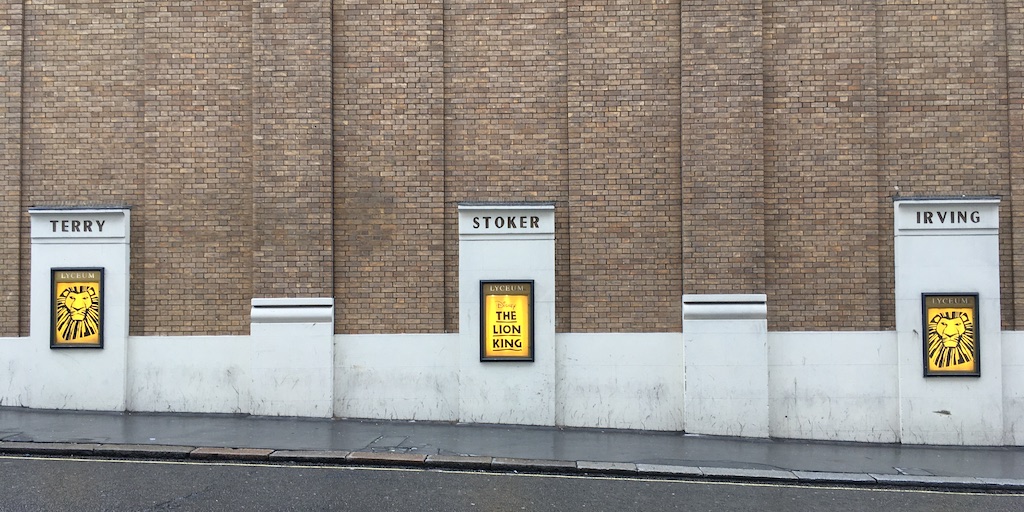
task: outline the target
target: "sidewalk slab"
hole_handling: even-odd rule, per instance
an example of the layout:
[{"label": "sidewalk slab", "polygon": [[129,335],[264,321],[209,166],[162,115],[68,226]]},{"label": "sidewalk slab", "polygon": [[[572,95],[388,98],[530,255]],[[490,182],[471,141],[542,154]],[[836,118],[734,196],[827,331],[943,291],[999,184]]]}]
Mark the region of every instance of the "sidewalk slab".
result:
[{"label": "sidewalk slab", "polygon": [[870,476],[875,479],[877,483],[891,485],[905,485],[909,484],[917,486],[965,487],[977,487],[981,486],[981,481],[976,478],[964,477],[949,477],[918,475],[907,475],[871,474]]},{"label": "sidewalk slab", "polygon": [[425,461],[428,465],[458,469],[491,469],[493,462],[493,457],[481,456],[463,456],[451,455],[436,454],[427,456]]},{"label": "sidewalk slab", "polygon": [[638,472],[642,474],[679,477],[701,477],[705,475],[698,466],[685,466],[658,464],[645,464],[641,463],[636,465]]},{"label": "sidewalk slab", "polygon": [[611,462],[583,461],[577,461],[576,465],[579,470],[590,472],[597,472],[611,474],[638,474],[637,465],[633,463]]},{"label": "sidewalk slab", "polygon": [[780,480],[789,481],[794,481],[798,480],[797,476],[791,471],[756,469],[730,468],[726,467],[702,467],[699,468],[703,473],[705,477],[720,478],[734,478],[758,480],[771,480],[776,481]]},{"label": "sidewalk slab", "polygon": [[1024,491],[1024,479],[1005,479],[983,478],[977,479],[985,486],[988,488],[992,488],[1002,490],[1011,490]]},{"label": "sidewalk slab", "polygon": [[800,471],[792,471],[800,482],[814,483],[835,484],[874,484],[878,481],[868,474],[858,473],[824,472]]},{"label": "sidewalk slab", "polygon": [[0,452],[48,455],[76,456],[83,455],[92,455],[99,444],[95,443],[44,442],[0,441]]}]

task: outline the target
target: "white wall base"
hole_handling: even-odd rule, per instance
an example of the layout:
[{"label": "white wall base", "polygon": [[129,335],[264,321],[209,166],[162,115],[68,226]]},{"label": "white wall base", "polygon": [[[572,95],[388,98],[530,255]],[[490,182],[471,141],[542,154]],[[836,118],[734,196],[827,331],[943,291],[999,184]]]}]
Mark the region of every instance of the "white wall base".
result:
[{"label": "white wall base", "polygon": [[397,334],[367,335],[335,335],[335,415],[339,417],[395,420],[458,421],[459,383],[457,355],[459,335],[455,333],[407,335]]},{"label": "white wall base", "polygon": [[[766,384],[770,437],[836,441],[909,443],[901,437],[901,428],[913,428],[901,414],[895,332],[773,332],[767,334]],[[557,334],[557,375],[554,408],[558,418],[550,424],[560,426],[680,431],[710,410],[685,399],[684,383],[714,373],[716,365],[701,364],[707,358],[679,333],[629,334],[571,334]],[[460,412],[458,349],[459,334],[334,335],[334,378],[331,392],[334,417],[455,422],[468,420]],[[262,372],[251,365],[252,340],[250,336],[128,337],[127,383],[128,411],[265,414],[266,410],[256,412],[252,398],[254,377]],[[1024,446],[1024,332],[1003,332],[1002,346],[1003,390],[1003,424],[991,426],[992,445]],[[0,406],[32,406],[30,398],[47,384],[36,375],[32,338],[0,338]],[[948,443],[947,437],[933,439],[916,438],[910,442]],[[282,408],[269,414],[286,415],[290,409]],[[951,444],[977,444],[965,438]],[[125,410],[113,406],[97,410]]]},{"label": "white wall base", "polygon": [[767,351],[767,319],[766,297],[762,295],[683,295],[683,335],[685,346],[685,431],[692,433],[734,436],[769,437],[769,397]]},{"label": "white wall base", "polygon": [[250,336],[131,336],[129,340],[128,391],[128,410],[152,412],[240,413],[250,413],[250,373],[248,353],[250,346]]},{"label": "white wall base", "polygon": [[1024,445],[1024,332],[1018,331],[1003,331],[1002,336],[1002,365],[1003,389],[1002,393],[1003,405],[1004,437],[1001,444],[1019,446]]},{"label": "white wall base", "polygon": [[768,358],[770,409],[770,430],[773,437],[801,439],[894,443],[900,440],[897,351],[895,332],[791,332],[787,333],[768,333]]},{"label": "white wall base", "polygon": [[26,337],[7,337],[0,339],[0,406],[28,406],[30,401],[28,395],[33,387],[30,380],[34,358],[25,356],[27,349],[31,344],[31,339]]},{"label": "white wall base", "polygon": [[250,381],[250,414],[276,416],[333,417],[334,357],[334,301],[330,298],[252,298],[251,318]]},{"label": "white wall base", "polygon": [[651,334],[558,334],[555,339],[558,346],[556,423],[563,426],[668,431],[682,431],[684,423],[683,405],[684,401],[683,340],[681,333],[655,333]]}]

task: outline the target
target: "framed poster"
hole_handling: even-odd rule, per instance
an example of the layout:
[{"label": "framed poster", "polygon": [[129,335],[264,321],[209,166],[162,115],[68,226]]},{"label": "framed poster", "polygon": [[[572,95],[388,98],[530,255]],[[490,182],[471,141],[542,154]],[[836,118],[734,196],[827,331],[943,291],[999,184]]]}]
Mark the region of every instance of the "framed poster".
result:
[{"label": "framed poster", "polygon": [[480,361],[534,361],[533,338],[533,317],[534,309],[533,294],[534,280],[525,280],[521,281],[480,281],[481,328],[480,339]]},{"label": "framed poster", "polygon": [[51,272],[51,305],[50,348],[103,348],[103,268],[53,268]]},{"label": "framed poster", "polygon": [[980,344],[977,330],[978,320],[978,293],[922,294],[924,375],[928,377],[933,376],[980,376]]}]

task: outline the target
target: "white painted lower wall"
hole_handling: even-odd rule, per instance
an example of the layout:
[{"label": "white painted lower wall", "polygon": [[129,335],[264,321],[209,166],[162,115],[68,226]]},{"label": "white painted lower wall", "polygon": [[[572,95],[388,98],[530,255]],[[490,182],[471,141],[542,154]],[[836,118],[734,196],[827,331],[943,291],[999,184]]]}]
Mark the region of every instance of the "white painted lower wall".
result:
[{"label": "white painted lower wall", "polygon": [[249,336],[155,336],[139,337],[131,336],[128,340],[128,409],[134,411],[161,412],[232,413],[250,413],[250,379]]},{"label": "white painted lower wall", "polygon": [[892,332],[775,332],[768,335],[769,424],[772,437],[892,443],[899,441],[899,391],[896,334]]},{"label": "white painted lower wall", "polygon": [[[555,393],[556,424],[565,426],[682,431],[683,350],[681,333],[662,334],[557,334],[555,351],[558,376]],[[383,335],[336,335],[335,412],[338,417],[432,421],[460,421],[459,363],[457,359],[459,334]],[[508,372],[508,363],[485,363],[503,369]],[[514,379],[498,395],[516,387]]]},{"label": "white painted lower wall", "polygon": [[20,407],[29,405],[28,394],[34,385],[39,385],[31,382],[34,360],[26,356],[26,347],[30,342],[30,338],[8,337],[0,337],[0,406],[15,406]]},{"label": "white painted lower wall", "polygon": [[1002,331],[1002,344],[1003,410],[1004,432],[1003,444],[1018,446],[1024,445],[1024,332],[1018,331]]},{"label": "white painted lower wall", "polygon": [[684,347],[681,333],[659,333],[651,334],[556,334],[557,362],[556,405],[557,423],[562,426],[673,431],[683,431],[684,385]]},{"label": "white painted lower wall", "polygon": [[[867,442],[907,442],[900,438],[899,378],[895,332],[769,332],[767,361],[770,437]],[[687,371],[700,370],[701,360],[686,352],[682,333],[628,334],[571,334],[557,334],[555,350],[557,374],[555,396],[556,423],[561,426],[682,431],[687,419],[684,396]],[[458,334],[334,335],[334,417],[432,421],[460,421]],[[251,366],[252,339],[248,336],[129,336],[126,381],[129,411],[253,414],[252,387],[257,372]],[[28,350],[33,338],[0,338],[0,406],[31,406],[32,393],[61,376],[41,374],[39,369],[49,367],[32,358],[45,357],[51,352]],[[1002,345],[1004,445],[1024,445],[1024,332],[1002,332]],[[61,351],[61,358],[77,352]]]},{"label": "white painted lower wall", "polygon": [[458,421],[459,389],[458,360],[457,356],[459,333],[438,334],[335,335],[335,417],[398,420],[445,421]]}]

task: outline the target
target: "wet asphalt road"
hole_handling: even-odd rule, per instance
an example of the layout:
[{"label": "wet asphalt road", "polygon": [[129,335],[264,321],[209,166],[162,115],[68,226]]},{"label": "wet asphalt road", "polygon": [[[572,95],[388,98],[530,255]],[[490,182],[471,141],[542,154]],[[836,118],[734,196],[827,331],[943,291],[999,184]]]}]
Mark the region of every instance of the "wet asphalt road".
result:
[{"label": "wet asphalt road", "polygon": [[304,510],[403,511],[706,511],[887,511],[1024,511],[1024,494],[976,494],[938,490],[815,487],[748,483],[725,483],[646,479],[447,471],[414,469],[169,461],[107,460],[0,456],[0,511],[143,510]]}]

